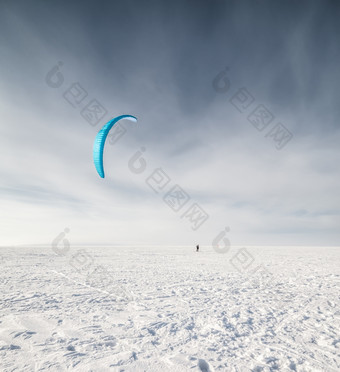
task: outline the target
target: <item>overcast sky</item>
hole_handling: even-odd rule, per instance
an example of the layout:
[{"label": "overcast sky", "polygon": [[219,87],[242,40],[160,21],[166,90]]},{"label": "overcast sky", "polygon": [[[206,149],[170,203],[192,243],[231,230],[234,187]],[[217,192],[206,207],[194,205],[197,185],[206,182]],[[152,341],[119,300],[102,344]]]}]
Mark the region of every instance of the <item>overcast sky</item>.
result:
[{"label": "overcast sky", "polygon": [[[340,231],[340,127],[339,123],[340,111],[340,4],[336,1],[81,1],[2,1],[0,5],[0,142],[0,196],[1,202],[0,245],[48,244],[68,226],[70,244],[159,245],[209,245],[225,227],[229,227],[228,237],[232,245],[339,245]],[[110,119],[123,113],[138,117],[138,123],[120,122],[126,132],[113,144],[107,141],[104,159],[106,177],[102,180],[96,172],[92,158],[92,147],[97,131]],[[88,106],[95,98],[108,112],[91,125],[84,115]],[[176,185],[182,188],[187,201],[183,206],[168,193]],[[142,147],[144,161],[131,168],[130,160]],[[133,171],[139,164],[145,165],[139,172]],[[257,115],[268,112],[264,119]]]}]

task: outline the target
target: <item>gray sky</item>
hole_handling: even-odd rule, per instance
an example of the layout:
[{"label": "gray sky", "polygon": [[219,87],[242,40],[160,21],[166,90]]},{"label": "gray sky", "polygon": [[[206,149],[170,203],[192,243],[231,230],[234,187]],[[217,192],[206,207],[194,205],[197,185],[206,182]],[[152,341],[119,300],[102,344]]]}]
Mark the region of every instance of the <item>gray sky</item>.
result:
[{"label": "gray sky", "polygon": [[[66,226],[71,230],[68,237],[72,244],[115,244],[168,245],[209,244],[228,225],[230,242],[235,245],[339,245],[340,231],[339,121],[340,73],[340,4],[335,1],[82,1],[4,1],[0,3],[1,140],[0,183],[1,210],[0,245],[33,244],[49,244]],[[106,179],[99,178],[92,162],[92,145],[97,132],[108,120],[123,113],[138,116],[138,123],[120,122],[127,132],[114,144],[106,143],[104,160]],[[94,127],[83,117],[80,111],[95,98],[108,111]],[[167,194],[177,183],[191,199],[176,213],[163,199]],[[262,103],[274,118],[261,131],[253,126],[251,113]],[[145,181],[160,167],[170,181],[156,194]],[[70,97],[69,87],[78,82],[88,95],[74,108],[63,96]],[[128,165],[129,160],[143,146],[146,170],[139,174],[132,172]],[[210,217],[192,222],[186,212],[195,203]],[[279,122],[292,134],[285,145],[276,132]],[[63,81],[49,73],[58,64]],[[52,87],[51,82],[60,81],[59,87]],[[230,89],[222,91],[226,80]]]}]

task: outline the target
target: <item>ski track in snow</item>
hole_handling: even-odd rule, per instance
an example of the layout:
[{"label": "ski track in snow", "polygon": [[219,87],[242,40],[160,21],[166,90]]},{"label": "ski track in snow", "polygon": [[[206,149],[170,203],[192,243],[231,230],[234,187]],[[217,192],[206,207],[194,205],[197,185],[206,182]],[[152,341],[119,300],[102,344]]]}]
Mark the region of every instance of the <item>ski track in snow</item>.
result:
[{"label": "ski track in snow", "polygon": [[202,248],[202,252],[195,253],[193,248],[85,248],[94,261],[75,267],[72,257],[79,250],[75,248],[65,256],[57,256],[50,247],[38,248],[0,248],[1,273],[0,278],[0,370],[5,372],[14,371],[160,371],[164,372],[185,371],[211,372],[222,371],[340,371],[340,309],[339,305],[340,249],[335,247],[313,248],[300,247],[262,248],[248,248],[259,264],[263,264],[272,275],[270,281],[258,281],[244,273],[238,273],[229,261],[234,253],[218,254],[211,248]]}]

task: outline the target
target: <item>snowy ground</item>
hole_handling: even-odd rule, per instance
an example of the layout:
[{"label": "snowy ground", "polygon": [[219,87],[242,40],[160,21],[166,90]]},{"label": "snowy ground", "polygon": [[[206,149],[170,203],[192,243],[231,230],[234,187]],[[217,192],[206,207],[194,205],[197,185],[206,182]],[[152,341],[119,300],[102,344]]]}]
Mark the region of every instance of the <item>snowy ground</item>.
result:
[{"label": "snowy ground", "polygon": [[[90,248],[73,247],[54,253],[51,247],[27,248],[0,248],[0,371],[163,371],[340,371],[340,309],[339,304],[340,248],[247,248],[250,255],[233,248],[226,254],[218,254],[211,248],[204,248],[198,253],[189,248]],[[246,273],[259,265],[264,265],[253,276]],[[267,274],[260,274],[265,267]]]}]

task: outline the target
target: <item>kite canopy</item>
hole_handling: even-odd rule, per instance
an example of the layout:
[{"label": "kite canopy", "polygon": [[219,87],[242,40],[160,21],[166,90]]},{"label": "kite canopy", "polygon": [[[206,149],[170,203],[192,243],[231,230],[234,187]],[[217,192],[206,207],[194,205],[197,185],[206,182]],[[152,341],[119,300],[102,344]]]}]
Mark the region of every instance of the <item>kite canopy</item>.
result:
[{"label": "kite canopy", "polygon": [[107,137],[110,131],[114,124],[123,119],[126,119],[132,121],[137,122],[137,118],[133,116],[129,115],[121,115],[111,120],[104,125],[98,133],[95,139],[93,149],[93,156],[94,164],[98,173],[101,178],[105,178],[103,163],[103,155],[105,143]]}]

